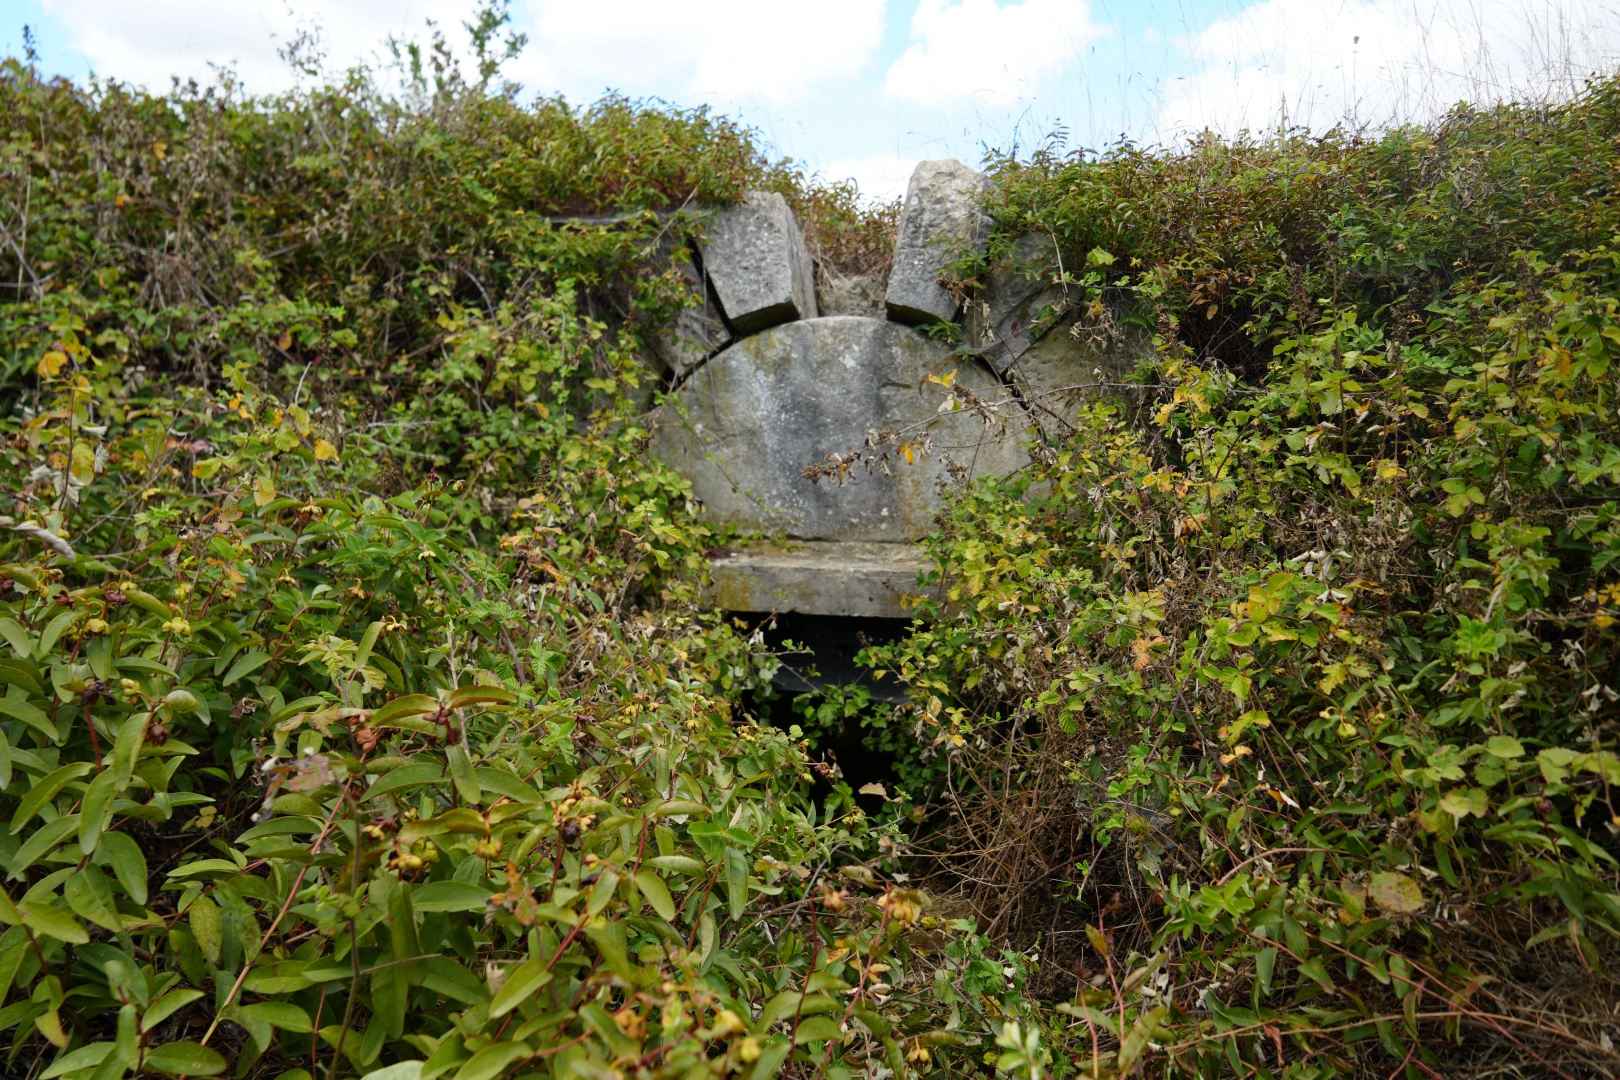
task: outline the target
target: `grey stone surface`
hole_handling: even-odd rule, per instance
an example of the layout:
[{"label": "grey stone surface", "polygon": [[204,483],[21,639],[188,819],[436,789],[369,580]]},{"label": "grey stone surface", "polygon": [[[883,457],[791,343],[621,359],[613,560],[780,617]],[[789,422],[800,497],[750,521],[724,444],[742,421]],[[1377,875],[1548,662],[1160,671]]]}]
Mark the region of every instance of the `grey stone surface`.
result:
[{"label": "grey stone surface", "polygon": [[1132,370],[1138,357],[1153,355],[1152,337],[1138,327],[1122,326],[1118,338],[1082,325],[1076,335],[1074,318],[1068,318],[1034,342],[1020,356],[1008,374],[1035,419],[1051,436],[1063,433],[1072,424],[1076,410],[1117,391],[1101,384],[1117,383]]},{"label": "grey stone surface", "polygon": [[843,276],[824,269],[822,278],[817,287],[817,299],[820,315],[824,317],[843,315],[877,318],[885,318],[885,295],[888,276],[880,274]]},{"label": "grey stone surface", "polygon": [[691,261],[673,261],[686,279],[687,292],[694,304],[679,313],[672,325],[662,328],[652,336],[652,346],[658,357],[678,378],[682,378],[710,356],[730,343],[731,335],[697,268]]},{"label": "grey stone surface", "polygon": [[771,611],[826,615],[903,618],[913,614],[902,601],[917,594],[917,575],[932,565],[920,548],[912,544],[845,542],[770,542],[722,552],[711,560],[711,582],[705,599],[722,610],[760,612]]},{"label": "grey stone surface", "polygon": [[979,204],[989,185],[988,178],[953,159],[920,162],[910,179],[898,228],[895,255],[886,295],[887,317],[905,323],[923,323],[952,320],[956,312],[956,301],[937,284],[941,269],[964,251],[981,248],[988,240],[989,222]]},{"label": "grey stone surface", "polygon": [[1073,410],[1109,391],[1098,383],[1120,382],[1140,358],[1154,353],[1150,333],[1122,321],[1126,310],[1110,307],[1104,317],[1083,302],[1082,290],[1057,286],[1058,258],[1049,235],[1025,234],[1014,246],[1013,251],[990,268],[980,293],[968,304],[963,319],[965,334],[985,362],[1017,386],[1034,418],[1050,435],[1059,435],[1073,418]]},{"label": "grey stone surface", "polygon": [[720,211],[706,229],[701,251],[702,269],[712,283],[726,317],[737,336],[744,336],[790,320],[815,318],[817,314],[813,266],[796,219],[782,196],[777,193],[747,192],[743,202]]},{"label": "grey stone surface", "polygon": [[[986,433],[984,422],[970,411],[938,414],[945,392],[925,379],[955,371],[957,382],[993,401],[1003,396],[995,375],[976,361],[950,357],[947,348],[897,324],[877,319],[840,316],[789,323],[736,343],[697,370],[666,405],[653,437],[652,452],[690,479],[708,520],[766,534],[806,539],[888,542],[912,540],[926,533],[941,502],[940,481],[948,477],[947,456],[972,476],[1011,472],[1028,461],[1018,434]],[[854,466],[842,485],[829,478],[814,484],[803,476],[806,466],[824,464],[827,455],[857,452],[872,432],[908,429],[915,440],[925,427],[933,440],[933,454],[907,465],[890,445],[888,471]]]},{"label": "grey stone surface", "polygon": [[1013,251],[991,267],[978,294],[964,307],[963,324],[968,340],[999,373],[1005,371],[1048,328],[1066,305],[1064,293],[1050,284],[1055,278],[1055,255],[1050,235],[1026,234],[1015,243]]}]

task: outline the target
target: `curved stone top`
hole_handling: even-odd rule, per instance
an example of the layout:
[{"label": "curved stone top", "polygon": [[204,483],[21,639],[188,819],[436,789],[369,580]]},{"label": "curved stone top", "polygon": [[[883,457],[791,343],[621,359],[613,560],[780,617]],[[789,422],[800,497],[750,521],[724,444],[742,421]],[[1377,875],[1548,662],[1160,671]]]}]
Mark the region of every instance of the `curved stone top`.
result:
[{"label": "curved stone top", "polygon": [[[843,316],[786,323],[731,345],[692,374],[666,407],[654,435],[652,452],[691,481],[708,521],[800,539],[883,542],[913,540],[927,533],[941,504],[940,481],[948,476],[944,455],[978,475],[1010,473],[1028,460],[1017,437],[985,432],[982,421],[969,411],[937,415],[946,392],[925,379],[955,371],[957,382],[993,399],[1001,395],[998,380],[981,362],[950,357],[948,349],[905,327],[881,319]],[[802,476],[807,466],[860,449],[870,432],[911,427],[931,420],[932,455],[907,465],[890,445],[889,473],[856,465],[841,485],[828,477],[815,484]]]}]

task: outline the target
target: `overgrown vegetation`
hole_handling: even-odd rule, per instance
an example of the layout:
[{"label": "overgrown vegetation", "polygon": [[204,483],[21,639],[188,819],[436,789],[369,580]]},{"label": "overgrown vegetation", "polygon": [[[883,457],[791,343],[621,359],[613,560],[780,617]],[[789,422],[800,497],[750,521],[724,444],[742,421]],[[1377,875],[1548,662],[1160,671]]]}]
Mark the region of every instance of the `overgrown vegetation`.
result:
[{"label": "overgrown vegetation", "polygon": [[5,264],[3,410],[5,519],[0,520],[0,801],[11,822],[0,843],[8,884],[0,904],[0,1027],[11,1032],[7,1070],[43,1080],[153,1074],[487,1080],[510,1076],[829,1075],[995,1052],[993,1017],[1019,1008],[1019,980],[966,925],[940,922],[902,872],[898,826],[864,816],[844,789],[812,803],[806,749],[742,712],[742,695],[769,680],[772,657],[695,600],[708,534],[681,480],[648,458],[638,415],[661,377],[643,342],[689,300],[668,252],[747,186],[785,189],[810,222],[823,260],[867,259],[881,224],[846,187],[821,188],[758,155],[748,133],[706,114],[611,98],[587,109],[493,90],[499,11],[485,21],[480,81],[469,85],[435,46],[402,48],[416,91],[403,101],[378,93],[366,75],[269,101],[189,86],[163,96],[45,81],[16,60],[0,68]]},{"label": "overgrown vegetation", "polygon": [[1023,1059],[1080,1076],[1589,1075],[1613,1073],[1620,903],[1616,738],[1620,443],[1615,407],[1620,325],[1620,82],[1604,80],[1566,107],[1460,109],[1433,126],[1367,139],[1294,135],[1154,153],[1136,148],[995,162],[997,238],[987,259],[957,267],[965,289],[1024,233],[1043,234],[1094,327],[1121,312],[1157,333],[1158,359],[1138,369],[1136,389],[1101,407],[1069,408],[1073,436],[1035,449],[1028,473],[959,498],[929,544],[940,565],[933,624],[870,658],[914,689],[909,719],[938,749],[946,797],[931,834],[936,883],[972,901],[993,933],[1040,957],[1039,995],[1059,1004],[1021,1037]]},{"label": "overgrown vegetation", "polygon": [[788,195],[824,268],[881,272],[895,212],[762,157],[747,132],[712,115],[627,100],[523,105],[498,82],[502,21],[493,7],[478,21],[479,78],[464,80],[441,45],[400,47],[407,95],[381,94],[366,73],[269,101],[193,86],[161,96],[42,80],[23,62],[0,67],[4,493],[0,538],[0,799],[12,823],[0,840],[0,1014],[16,1075],[114,1080],[131,1073],[394,1080],[744,1075],[1317,1076],[1589,1075],[1613,1071],[1620,923],[1615,807],[1620,449],[1613,367],[1620,340],[1620,82],[1559,108],[1471,110],[1372,140],[1332,135],[997,161],[992,250],[957,267],[964,291],[1031,230],[1052,240],[1054,274],[1097,329],[1122,312],[1157,334],[1157,357],[1110,401],[1060,407],[1073,432],[1036,439],[1024,474],[958,492],[928,544],[940,567],[912,635],[867,657],[913,696],[896,706],[847,689],[797,703],[815,731],[862,718],[913,800],[871,817],[800,742],[748,715],[776,661],[697,597],[710,534],[680,479],[647,458],[640,416],[664,378],[645,343],[690,299],[670,258],[713,207],[760,186]]}]

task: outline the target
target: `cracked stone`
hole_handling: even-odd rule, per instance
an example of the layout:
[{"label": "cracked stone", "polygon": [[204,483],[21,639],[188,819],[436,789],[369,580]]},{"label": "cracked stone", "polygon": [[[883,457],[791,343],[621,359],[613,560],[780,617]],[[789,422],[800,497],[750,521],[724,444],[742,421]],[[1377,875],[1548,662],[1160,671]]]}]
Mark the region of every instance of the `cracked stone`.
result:
[{"label": "cracked stone", "polygon": [[[653,436],[652,452],[688,479],[708,521],[742,530],[803,539],[878,542],[912,541],[930,531],[954,462],[966,477],[1010,473],[1027,462],[1020,431],[1028,423],[1019,410],[1003,406],[1007,426],[989,430],[973,411],[939,412],[946,391],[926,378],[956,372],[956,381],[992,403],[1006,396],[994,374],[977,361],[952,357],[948,348],[896,323],[864,317],[837,316],[789,323],[735,343],[695,372],[665,406]],[[926,428],[933,442],[932,454],[906,464],[893,443],[878,448],[888,453],[887,467],[854,465],[842,485],[830,477],[814,483],[804,475],[807,466],[826,464],[828,454],[847,455],[860,450],[870,434],[898,430],[915,442]]]},{"label": "cracked stone", "polygon": [[982,250],[988,240],[989,220],[979,203],[989,186],[989,178],[953,159],[920,162],[910,179],[898,229],[895,254],[885,299],[888,318],[911,324],[951,321],[957,312],[956,300],[937,284],[943,267],[967,251]]},{"label": "cracked stone", "polygon": [[706,229],[701,251],[703,272],[708,276],[731,328],[740,337],[786,322],[817,317],[813,265],[795,217],[782,195],[776,193],[748,192],[741,203],[720,211]]}]

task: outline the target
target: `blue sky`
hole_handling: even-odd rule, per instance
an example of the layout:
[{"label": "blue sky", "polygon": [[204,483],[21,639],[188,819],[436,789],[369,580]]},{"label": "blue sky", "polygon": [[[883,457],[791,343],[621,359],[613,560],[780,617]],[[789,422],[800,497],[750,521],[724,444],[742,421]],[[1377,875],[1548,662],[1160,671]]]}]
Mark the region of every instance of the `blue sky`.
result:
[{"label": "blue sky", "polygon": [[[1207,127],[1229,134],[1287,121],[1321,129],[1339,121],[1372,125],[1425,117],[1459,100],[1561,96],[1589,73],[1620,67],[1620,0],[685,0],[513,0],[513,23],[531,37],[528,49],[506,69],[530,95],[561,92],[574,101],[591,101],[607,88],[689,106],[707,104],[755,126],[774,149],[834,178],[853,177],[874,197],[897,195],[916,160],[950,156],[975,164],[987,147],[1032,146],[1060,129],[1071,146],[1095,147],[1125,136],[1142,142],[1170,142]],[[388,34],[421,36],[431,18],[457,43],[473,0],[0,0],[0,45],[19,52],[23,24],[34,27],[42,70],[81,78],[90,73],[163,89],[172,75],[209,79],[214,66],[231,66],[249,91],[280,91],[295,81],[275,51],[301,25],[321,28],[331,69],[378,57]]]}]

